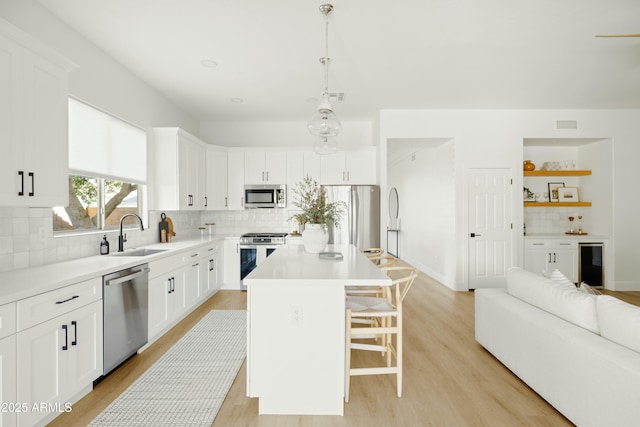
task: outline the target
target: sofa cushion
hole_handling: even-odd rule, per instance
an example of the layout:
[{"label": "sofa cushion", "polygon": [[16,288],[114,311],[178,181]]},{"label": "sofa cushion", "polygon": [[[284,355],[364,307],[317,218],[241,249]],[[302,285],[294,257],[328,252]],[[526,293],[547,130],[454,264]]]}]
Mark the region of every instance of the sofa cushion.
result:
[{"label": "sofa cushion", "polygon": [[556,269],[547,277],[549,278],[555,283],[561,286],[563,286],[569,289],[576,289],[576,287],[574,283],[569,279],[561,272],[557,269]]},{"label": "sofa cushion", "polygon": [[582,282],[578,290],[585,293],[590,294],[597,295],[601,295],[602,293],[597,290],[586,283]]},{"label": "sofa cushion", "polygon": [[640,307],[630,304],[608,295],[599,295],[596,299],[596,311],[600,327],[601,335],[609,340],[634,350],[640,353]]},{"label": "sofa cushion", "polygon": [[596,296],[580,292],[574,286],[558,285],[554,281],[516,267],[511,267],[507,273],[507,290],[509,294],[565,320],[595,333],[600,333],[595,309],[595,302]]}]

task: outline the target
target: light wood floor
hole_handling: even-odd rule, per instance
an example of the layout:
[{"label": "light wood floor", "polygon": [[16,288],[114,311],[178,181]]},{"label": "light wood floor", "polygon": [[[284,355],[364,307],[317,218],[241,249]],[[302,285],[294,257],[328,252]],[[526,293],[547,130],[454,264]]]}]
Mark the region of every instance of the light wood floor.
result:
[{"label": "light wood floor", "polygon": [[[258,401],[246,397],[246,368],[242,367],[214,423],[213,427],[246,426],[272,427],[373,426],[569,426],[573,425],[474,341],[474,292],[454,292],[421,274],[405,300],[404,392],[402,398],[396,398],[395,376],[352,377],[350,402],[346,404],[344,416],[282,416],[258,415]],[[49,426],[85,426],[206,314],[212,309],[246,309],[246,292],[234,291],[220,291],[142,353],[132,358],[98,385],[94,390],[73,406],[73,410],[56,418]],[[640,292],[607,292],[640,306]],[[362,361],[355,358],[354,366]]]}]

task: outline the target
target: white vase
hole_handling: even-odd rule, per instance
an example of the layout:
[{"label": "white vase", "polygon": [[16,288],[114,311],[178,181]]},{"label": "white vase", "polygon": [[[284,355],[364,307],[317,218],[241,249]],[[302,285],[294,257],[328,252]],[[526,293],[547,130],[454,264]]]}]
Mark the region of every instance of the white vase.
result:
[{"label": "white vase", "polygon": [[321,224],[306,224],[303,232],[302,233],[302,237],[304,248],[307,253],[318,253],[322,252],[325,248],[328,242],[329,238],[329,234],[325,230]]}]

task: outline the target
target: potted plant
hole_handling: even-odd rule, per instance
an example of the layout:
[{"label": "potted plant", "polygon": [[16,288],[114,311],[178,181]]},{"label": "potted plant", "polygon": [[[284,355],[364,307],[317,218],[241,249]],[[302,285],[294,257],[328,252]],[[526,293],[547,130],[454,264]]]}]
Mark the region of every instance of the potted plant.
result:
[{"label": "potted plant", "polygon": [[316,181],[307,175],[297,186],[293,191],[297,196],[293,201],[293,205],[302,211],[294,215],[290,218],[295,220],[300,224],[304,224],[304,230],[302,234],[303,243],[306,251],[310,253],[319,253],[324,249],[329,240],[328,227],[337,226],[341,218],[346,206],[343,202],[328,202],[326,190]]}]

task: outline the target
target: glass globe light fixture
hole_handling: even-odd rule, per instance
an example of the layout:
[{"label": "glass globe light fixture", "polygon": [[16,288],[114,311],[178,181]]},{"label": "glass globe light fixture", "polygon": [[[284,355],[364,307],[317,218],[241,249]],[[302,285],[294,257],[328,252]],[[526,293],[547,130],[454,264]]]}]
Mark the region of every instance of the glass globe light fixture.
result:
[{"label": "glass globe light fixture", "polygon": [[341,123],[335,114],[329,101],[325,98],[323,98],[318,107],[317,113],[312,118],[307,125],[309,132],[313,135],[324,137],[335,137],[340,133],[341,127]]},{"label": "glass globe light fixture", "polygon": [[334,137],[320,136],[316,141],[313,147],[316,154],[322,155],[333,154],[338,152],[338,146],[337,141]]}]

